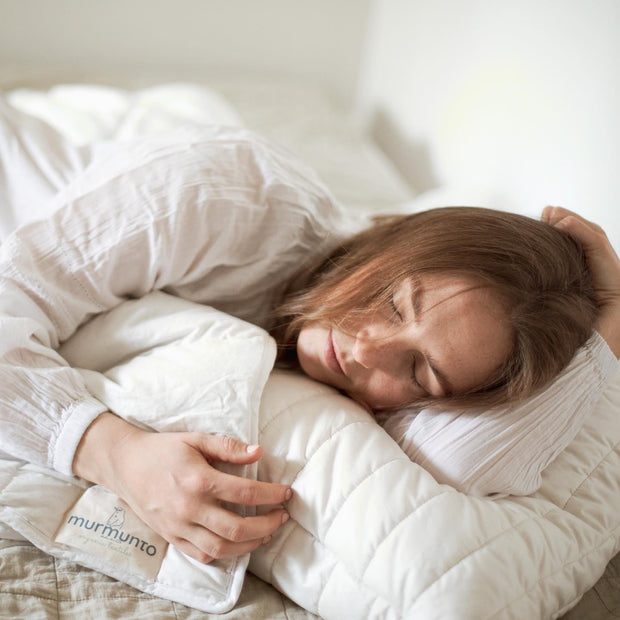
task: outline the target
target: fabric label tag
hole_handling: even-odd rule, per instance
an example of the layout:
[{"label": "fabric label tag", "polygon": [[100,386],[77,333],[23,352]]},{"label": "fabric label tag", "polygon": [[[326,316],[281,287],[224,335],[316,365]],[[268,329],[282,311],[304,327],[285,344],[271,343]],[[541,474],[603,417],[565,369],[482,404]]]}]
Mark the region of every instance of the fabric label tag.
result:
[{"label": "fabric label tag", "polygon": [[167,550],[168,542],[141,521],[126,503],[115,495],[101,487],[94,486],[87,489],[81,497],[66,514],[54,540],[118,565],[127,570],[152,580],[156,579]]}]

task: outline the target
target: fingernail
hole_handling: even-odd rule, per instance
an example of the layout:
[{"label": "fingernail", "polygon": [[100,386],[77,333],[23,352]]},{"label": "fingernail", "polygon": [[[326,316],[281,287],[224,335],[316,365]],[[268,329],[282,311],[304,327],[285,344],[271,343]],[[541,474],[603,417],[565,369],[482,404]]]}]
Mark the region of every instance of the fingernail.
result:
[{"label": "fingernail", "polygon": [[287,501],[291,499],[292,495],[293,494],[292,489],[288,488],[285,493],[285,500]]},{"label": "fingernail", "polygon": [[258,450],[260,446],[258,445],[249,445],[245,448],[248,453],[252,453],[257,451]]},{"label": "fingernail", "polygon": [[289,514],[285,512],[282,516],[281,523],[282,524],[286,523],[289,520],[290,516]]}]

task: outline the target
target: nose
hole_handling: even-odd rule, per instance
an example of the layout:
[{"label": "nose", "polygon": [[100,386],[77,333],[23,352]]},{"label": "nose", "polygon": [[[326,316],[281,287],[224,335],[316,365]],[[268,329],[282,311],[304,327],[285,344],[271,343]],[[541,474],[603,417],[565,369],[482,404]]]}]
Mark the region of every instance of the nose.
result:
[{"label": "nose", "polygon": [[398,357],[399,345],[400,340],[397,334],[391,333],[387,330],[382,330],[363,328],[356,333],[355,340],[352,351],[354,360],[366,369],[382,368],[387,370],[390,366],[395,364]]}]

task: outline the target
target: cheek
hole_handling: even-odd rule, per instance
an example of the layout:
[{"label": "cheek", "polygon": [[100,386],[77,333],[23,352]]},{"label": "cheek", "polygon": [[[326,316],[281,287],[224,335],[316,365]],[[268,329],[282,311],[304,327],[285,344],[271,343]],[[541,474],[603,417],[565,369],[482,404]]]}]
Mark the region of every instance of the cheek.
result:
[{"label": "cheek", "polygon": [[422,391],[417,389],[410,381],[396,379],[380,372],[375,372],[357,389],[349,394],[355,399],[359,399],[369,406],[376,409],[410,405],[423,396]]},{"label": "cheek", "polygon": [[316,374],[319,369],[319,365],[322,335],[320,329],[315,327],[303,327],[299,334],[296,345],[296,349],[299,362],[304,372],[312,377]]}]

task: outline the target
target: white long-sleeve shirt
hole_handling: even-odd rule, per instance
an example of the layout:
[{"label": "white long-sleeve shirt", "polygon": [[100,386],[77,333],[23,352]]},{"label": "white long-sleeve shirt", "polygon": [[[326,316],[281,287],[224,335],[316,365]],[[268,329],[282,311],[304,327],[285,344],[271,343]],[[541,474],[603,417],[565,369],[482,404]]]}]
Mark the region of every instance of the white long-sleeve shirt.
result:
[{"label": "white long-sleeve shirt", "polygon": [[214,128],[185,130],[124,145],[105,159],[98,161],[57,196],[54,215],[16,230],[0,247],[0,451],[70,474],[75,449],[86,428],[106,407],[87,392],[79,375],[54,350],[88,318],[113,307],[128,297],[139,297],[152,290],[163,289],[186,298],[211,305],[262,326],[281,288],[304,262],[328,250],[345,230],[341,211],[312,171],[286,151],[241,128]]},{"label": "white long-sleeve shirt", "polygon": [[[346,218],[311,171],[286,151],[245,130],[214,128],[202,130],[186,130],[125,145],[95,163],[57,196],[53,216],[18,229],[0,248],[0,451],[70,474],[75,449],[86,428],[106,407],[88,393],[79,375],[54,350],[90,317],[157,288],[206,304],[262,326],[280,289],[303,262],[323,253],[347,232]],[[595,335],[556,382],[525,410],[507,407],[475,416],[435,412],[395,415],[385,426],[412,459],[427,468],[438,480],[481,495],[501,489],[505,492],[531,492],[543,467],[572,439],[617,367],[617,361],[600,337]],[[531,467],[522,468],[524,447],[532,453]]]}]

